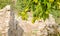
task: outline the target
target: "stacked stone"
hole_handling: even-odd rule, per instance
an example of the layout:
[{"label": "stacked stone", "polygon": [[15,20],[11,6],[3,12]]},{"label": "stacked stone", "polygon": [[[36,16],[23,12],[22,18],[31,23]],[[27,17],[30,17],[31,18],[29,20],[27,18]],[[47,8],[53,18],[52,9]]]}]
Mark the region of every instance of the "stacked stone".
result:
[{"label": "stacked stone", "polygon": [[[26,20],[22,20],[21,17],[17,18],[19,23],[18,26],[20,26],[24,31],[23,36],[53,36],[55,34],[59,32],[57,30],[58,26],[55,21],[55,20],[51,14],[49,14],[49,18],[44,21],[43,19],[38,20],[37,19],[33,25],[32,21],[31,23],[32,17],[30,13],[28,13],[29,17],[27,21]],[[50,35],[50,34],[51,34],[52,35]]]},{"label": "stacked stone", "polygon": [[[57,33],[60,33],[60,26],[57,25],[55,22],[55,20],[51,14],[49,14],[49,18],[44,21],[43,19],[40,19],[40,20],[36,20],[34,24],[31,21],[32,20],[32,16],[30,12],[28,12],[29,17],[28,20],[22,20],[22,18],[20,17],[19,18],[16,18],[16,16],[14,16],[14,13],[10,10],[11,8],[10,8],[10,5],[7,5],[6,7],[0,10],[0,32],[1,32],[2,36],[53,36],[53,34],[57,34]],[[8,30],[8,29],[10,29]],[[15,17],[15,18],[14,17]],[[9,31],[9,32],[8,32]],[[8,35],[9,34],[9,35]]]},{"label": "stacked stone", "polygon": [[3,36],[8,36],[8,31],[9,27],[10,15],[10,11],[11,13],[10,9],[10,5],[7,5],[6,7],[0,10],[0,31],[2,35]]}]

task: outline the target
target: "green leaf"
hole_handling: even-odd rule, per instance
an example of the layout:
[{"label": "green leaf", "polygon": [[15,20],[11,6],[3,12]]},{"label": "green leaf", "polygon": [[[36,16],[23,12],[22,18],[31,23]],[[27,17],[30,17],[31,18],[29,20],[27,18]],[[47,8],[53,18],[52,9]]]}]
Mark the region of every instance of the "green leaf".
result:
[{"label": "green leaf", "polygon": [[47,3],[47,9],[50,9],[51,7],[51,3]]}]

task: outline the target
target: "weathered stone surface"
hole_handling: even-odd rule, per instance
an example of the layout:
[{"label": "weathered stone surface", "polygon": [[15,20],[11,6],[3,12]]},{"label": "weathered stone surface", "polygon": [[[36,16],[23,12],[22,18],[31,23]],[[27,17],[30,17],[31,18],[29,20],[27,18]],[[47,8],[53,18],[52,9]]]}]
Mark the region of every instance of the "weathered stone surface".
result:
[{"label": "weathered stone surface", "polygon": [[6,7],[0,10],[0,31],[2,34],[2,36],[8,36],[8,31],[9,27],[10,15],[10,5],[7,5]]},{"label": "weathered stone surface", "polygon": [[[18,26],[19,24],[20,28],[21,26],[24,31],[23,36],[48,36],[50,35],[48,34],[52,34],[49,36],[51,36],[54,34],[55,34],[60,31],[57,31],[57,27],[58,29],[57,25],[58,26],[55,21],[55,20],[51,14],[49,14],[49,18],[48,19],[47,18],[45,22],[43,19],[39,20],[36,20],[34,24],[31,22],[31,20],[32,16],[30,15],[28,19],[28,21],[20,19],[22,18],[20,16],[19,19],[17,19],[19,23]],[[30,13],[29,12],[29,14],[30,14]]]},{"label": "weathered stone surface", "polygon": [[19,26],[20,27],[17,26],[18,22],[15,18],[14,12],[12,10],[10,6],[11,5],[8,5],[6,6],[2,9],[0,11],[0,31],[2,35],[3,36],[22,36],[23,32],[23,29]]},{"label": "weathered stone surface", "polygon": [[[55,21],[55,20],[51,14],[49,14],[49,18],[44,21],[43,19],[39,20],[36,20],[34,24],[31,22],[32,18],[32,16],[30,12],[28,12],[29,17],[27,21],[26,20],[22,20],[21,17],[17,18],[15,17],[17,17],[16,14],[14,16],[14,12],[10,10],[10,8],[11,10],[10,5],[7,5],[6,7],[0,10],[0,31],[2,35],[2,36],[53,36],[53,34],[57,34],[59,32],[60,34],[60,26],[57,25]],[[49,35],[49,34],[50,34],[51,35]]]}]

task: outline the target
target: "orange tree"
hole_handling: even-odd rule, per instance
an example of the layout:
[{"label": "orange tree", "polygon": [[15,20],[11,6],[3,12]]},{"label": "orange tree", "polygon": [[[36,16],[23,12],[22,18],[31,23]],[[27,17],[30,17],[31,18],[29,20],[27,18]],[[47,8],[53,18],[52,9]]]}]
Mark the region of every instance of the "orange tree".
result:
[{"label": "orange tree", "polygon": [[35,22],[35,20],[43,18],[44,20],[49,17],[49,15],[52,11],[52,10],[56,11],[54,10],[60,10],[60,0],[17,0],[16,7],[19,11],[18,14],[19,15],[21,15],[23,17],[21,18],[25,20],[26,19],[27,21],[28,17],[27,12],[30,11],[28,12],[32,12],[33,15],[32,22]]}]

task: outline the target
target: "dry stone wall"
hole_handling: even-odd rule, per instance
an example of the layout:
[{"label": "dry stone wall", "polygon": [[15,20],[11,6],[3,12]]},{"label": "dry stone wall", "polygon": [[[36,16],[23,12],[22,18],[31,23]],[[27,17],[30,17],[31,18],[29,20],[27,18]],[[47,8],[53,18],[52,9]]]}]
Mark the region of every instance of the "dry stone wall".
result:
[{"label": "dry stone wall", "polygon": [[22,20],[20,16],[18,19],[17,19],[19,23],[18,26],[22,27],[22,28],[24,31],[23,36],[58,36],[55,34],[58,34],[60,32],[58,28],[59,27],[60,27],[60,26],[57,25],[59,24],[56,24],[55,19],[54,20],[53,15],[49,14],[49,18],[48,19],[47,18],[45,22],[43,19],[39,20],[36,20],[34,24],[31,22],[32,18],[32,17],[30,13],[28,13],[29,17],[27,21],[26,20]]},{"label": "dry stone wall", "polygon": [[3,36],[9,36],[7,35],[8,33],[9,26],[10,16],[11,16],[10,13],[10,5],[7,5],[6,7],[0,10],[0,32],[2,35]]},{"label": "dry stone wall", "polygon": [[[29,17],[28,20],[22,20],[21,17],[17,18],[16,13],[15,15],[10,6],[11,5],[8,5],[6,6],[2,9],[0,11],[0,32],[2,36],[52,36],[54,35],[52,34],[56,35],[54,34],[60,33],[60,26],[55,23],[55,20],[51,14],[49,14],[49,18],[48,19],[47,18],[45,22],[43,19],[39,20],[36,20],[34,24],[31,22],[32,18],[32,16],[30,12],[28,12]],[[51,35],[49,35],[49,34],[50,34]]]},{"label": "dry stone wall", "polygon": [[15,18],[14,13],[11,7],[9,6],[11,5],[8,5],[6,6],[2,9],[0,11],[0,31],[1,35],[0,36],[22,36],[23,31],[21,27],[19,25],[19,29],[17,26],[18,22]]}]

